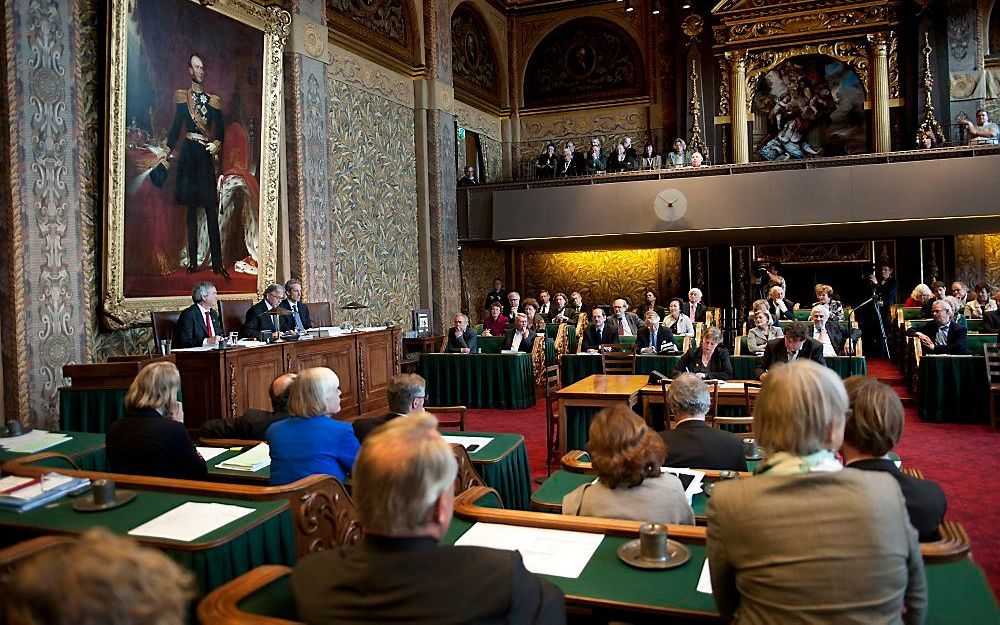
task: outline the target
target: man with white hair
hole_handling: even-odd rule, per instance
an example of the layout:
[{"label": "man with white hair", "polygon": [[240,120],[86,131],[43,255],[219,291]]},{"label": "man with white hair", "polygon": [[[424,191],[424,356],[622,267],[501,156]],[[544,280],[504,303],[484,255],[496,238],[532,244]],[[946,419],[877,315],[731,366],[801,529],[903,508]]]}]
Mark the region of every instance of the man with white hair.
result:
[{"label": "man with white hair", "polygon": [[696,287],[692,287],[688,293],[688,300],[687,311],[685,311],[694,323],[702,322],[706,322],[706,306],[702,303],[703,295],[702,291]]},{"label": "man with white hair", "polygon": [[620,298],[614,300],[612,307],[613,311],[613,316],[609,321],[614,329],[616,329],[619,336],[637,336],[640,325],[638,316],[628,310],[628,305],[625,299]]},{"label": "man with white hair", "polygon": [[683,373],[674,379],[669,388],[668,397],[671,413],[675,421],[675,428],[662,431],[660,435],[666,444],[668,453],[664,466],[705,469],[747,471],[741,440],[732,433],[714,428],[706,423],[705,416],[712,406],[709,388],[702,380],[689,373]]},{"label": "man with white hair", "polygon": [[844,349],[845,339],[839,323],[832,320],[829,308],[825,305],[820,304],[811,308],[811,320],[813,324],[812,337],[822,344],[824,357],[844,355]]},{"label": "man with white hair", "polygon": [[917,328],[910,328],[907,333],[908,336],[915,337],[922,343],[923,353],[938,354],[967,355],[967,329],[954,321],[953,322],[954,306],[946,300],[938,300],[933,303],[932,308],[933,320]]},{"label": "man with white hair", "polygon": [[776,322],[780,320],[794,320],[794,303],[784,297],[784,289],[779,286],[772,286],[768,292],[768,309],[772,317]]},{"label": "man with white hair", "polygon": [[218,313],[216,309],[218,302],[218,294],[216,286],[212,282],[205,281],[196,283],[192,291],[192,297],[193,305],[181,312],[177,322],[173,340],[173,349],[208,346],[217,344],[223,333],[223,327]]},{"label": "man with white hair", "polygon": [[301,559],[290,578],[300,620],[315,624],[338,623],[426,623],[487,622],[557,624],[566,620],[563,592],[553,584],[526,570],[519,552],[475,547],[439,546],[452,520],[457,463],[449,446],[438,433],[436,419],[425,412],[391,420],[368,436],[354,465],[353,492],[366,539],[359,545],[318,552]]},{"label": "man with white hair", "polygon": [[636,348],[640,353],[649,354],[677,352],[672,330],[668,327],[662,326],[660,317],[655,310],[648,310],[645,315],[644,326],[639,329],[636,341]]},{"label": "man with white hair", "polygon": [[513,324],[506,332],[501,348],[503,350],[508,350],[531,353],[534,341],[537,335],[536,331],[528,327],[528,316],[524,313],[516,313]]},{"label": "man with white hair", "polygon": [[293,322],[290,315],[274,315],[268,313],[273,309],[280,307],[281,303],[285,298],[285,289],[283,285],[274,283],[265,288],[264,298],[247,310],[241,336],[246,338],[259,339],[262,331],[273,332],[293,329]]},{"label": "man with white hair", "polygon": [[454,318],[455,325],[449,329],[445,350],[448,353],[459,353],[466,354],[476,352],[478,339],[476,332],[469,327],[469,320],[468,316],[462,313],[457,313]]}]

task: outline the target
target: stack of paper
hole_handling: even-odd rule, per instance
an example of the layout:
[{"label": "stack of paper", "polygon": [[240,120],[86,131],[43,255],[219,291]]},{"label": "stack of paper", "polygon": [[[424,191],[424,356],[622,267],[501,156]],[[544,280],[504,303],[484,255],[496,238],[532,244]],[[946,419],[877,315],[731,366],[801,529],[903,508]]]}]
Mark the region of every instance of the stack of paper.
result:
[{"label": "stack of paper", "polygon": [[252,513],[255,509],[246,507],[214,503],[201,503],[187,502],[129,531],[129,535],[168,539],[182,541],[193,541],[242,517]]},{"label": "stack of paper", "polygon": [[64,496],[70,491],[89,483],[86,478],[74,478],[53,473],[34,478],[11,476],[0,479],[0,509],[21,512],[27,511],[56,500]]},{"label": "stack of paper", "polygon": [[215,465],[219,468],[232,470],[254,472],[270,465],[271,461],[268,443],[262,442],[248,451]]},{"label": "stack of paper", "polygon": [[72,439],[68,434],[54,433],[37,429],[22,435],[16,437],[0,438],[0,445],[5,451],[17,453],[35,453]]}]

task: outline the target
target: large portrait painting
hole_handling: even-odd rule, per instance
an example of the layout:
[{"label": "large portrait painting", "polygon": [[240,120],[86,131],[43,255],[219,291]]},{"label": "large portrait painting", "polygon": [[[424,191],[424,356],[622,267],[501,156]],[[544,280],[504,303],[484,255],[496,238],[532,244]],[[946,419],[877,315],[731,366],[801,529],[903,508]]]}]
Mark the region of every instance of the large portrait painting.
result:
[{"label": "large portrait painting", "polygon": [[756,158],[760,160],[779,161],[824,156],[835,156],[867,152],[867,125],[864,107],[866,96],[862,82],[852,68],[842,61],[823,55],[816,54],[795,57],[785,61],[760,78],[752,104],[758,129],[766,125],[766,134],[757,141]]},{"label": "large portrait painting", "polygon": [[109,56],[107,222],[104,309],[110,326],[125,326],[147,321],[151,310],[170,310],[189,305],[192,288],[199,281],[212,280],[222,295],[254,297],[275,279],[278,199],[278,145],[282,95],[281,54],[290,21],[287,11],[238,0],[222,0],[205,4],[191,0],[112,0],[109,9]]}]

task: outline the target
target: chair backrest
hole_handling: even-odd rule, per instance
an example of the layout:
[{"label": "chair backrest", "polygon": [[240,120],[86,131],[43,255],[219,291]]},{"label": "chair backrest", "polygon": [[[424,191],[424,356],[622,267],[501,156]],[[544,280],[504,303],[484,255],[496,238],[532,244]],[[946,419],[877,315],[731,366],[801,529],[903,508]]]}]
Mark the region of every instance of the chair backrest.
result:
[{"label": "chair backrest", "polygon": [[605,374],[614,375],[631,375],[635,373],[635,345],[633,341],[632,343],[620,343],[603,345],[601,353],[602,367]]},{"label": "chair backrest", "polygon": [[320,327],[329,327],[333,326],[333,320],[331,303],[328,301],[320,302],[303,302],[309,310],[310,324],[313,328]]},{"label": "chair backrest", "polygon": [[458,471],[456,475],[454,486],[456,495],[476,486],[486,486],[485,482],[479,474],[472,463],[466,450],[461,444],[450,443],[452,450],[458,464]]},{"label": "chair backrest", "polygon": [[168,339],[172,340],[175,328],[181,311],[173,311],[167,312],[153,311],[151,314],[151,322],[153,330],[154,345],[158,345],[160,340]]},{"label": "chair backrest", "polygon": [[253,300],[240,299],[235,300],[221,300],[220,305],[221,317],[223,328],[225,333],[234,332],[242,333],[242,330],[247,312],[254,304]]},{"label": "chair backrest", "polygon": [[[464,431],[466,422],[467,406],[440,406],[426,409],[437,418],[440,426],[445,427],[459,427],[459,431]],[[456,415],[451,418],[441,418],[441,415]]]},{"label": "chair backrest", "polygon": [[758,381],[746,381],[744,384],[744,395],[746,416],[752,417],[753,410],[757,395],[762,387],[762,383]]},{"label": "chair backrest", "polygon": [[982,348],[986,363],[986,373],[989,385],[1000,383],[1000,343],[983,343]]},{"label": "chair backrest", "polygon": [[719,395],[719,391],[722,381],[715,379],[707,379],[702,381],[709,387],[711,401],[711,405],[706,418],[713,419],[718,416]]}]

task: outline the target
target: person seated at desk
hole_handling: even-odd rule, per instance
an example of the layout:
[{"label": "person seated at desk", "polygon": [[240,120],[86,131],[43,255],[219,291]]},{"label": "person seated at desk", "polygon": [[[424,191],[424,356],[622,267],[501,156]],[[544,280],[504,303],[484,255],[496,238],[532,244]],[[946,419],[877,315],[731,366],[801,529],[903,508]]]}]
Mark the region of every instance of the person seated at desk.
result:
[{"label": "person seated at desk", "polygon": [[666,166],[672,168],[688,166],[690,163],[686,150],[686,142],[680,138],[676,138],[673,144],[672,151],[667,154]]},{"label": "person seated at desk", "polygon": [[681,356],[677,364],[672,368],[670,373],[671,377],[676,377],[682,373],[689,372],[701,379],[709,379],[728,380],[733,378],[733,368],[728,350],[720,345],[723,339],[722,332],[718,327],[713,326],[706,329],[703,333],[700,345],[691,349]]},{"label": "person seated at desk", "polygon": [[600,141],[595,138],[592,142],[591,150],[586,154],[584,162],[584,173],[591,175],[598,173],[604,173],[607,169],[607,165],[606,160],[602,152]]},{"label": "person seated at desk", "polygon": [[933,320],[917,328],[911,327],[907,332],[907,336],[916,337],[921,343],[925,354],[938,354],[967,355],[967,329],[952,320],[952,307],[946,300],[936,300],[932,306],[932,312]]},{"label": "person seated at desk", "polygon": [[552,307],[551,296],[548,291],[543,289],[539,292],[538,299],[538,309],[537,313],[547,322],[552,319]]},{"label": "person seated at desk", "polygon": [[380,426],[398,417],[407,415],[424,409],[424,404],[427,397],[426,392],[426,381],[422,376],[415,374],[395,374],[390,379],[386,388],[389,413],[383,416],[369,417],[355,420],[352,424],[355,435],[359,442],[363,444],[368,435]]},{"label": "person seated at desk", "polygon": [[685,304],[684,311],[694,323],[700,322],[704,323],[706,320],[707,307],[702,303],[703,295],[702,291],[696,287],[689,289],[688,296],[688,304]]},{"label": "person seated at desk", "polygon": [[903,307],[920,308],[933,297],[933,293],[930,288],[926,284],[920,283],[913,290],[905,302]]},{"label": "person seated at desk", "polygon": [[191,441],[183,424],[184,418],[182,403],[176,400],[180,387],[180,377],[177,367],[171,362],[156,362],[141,369],[129,388],[124,401],[125,415],[109,425],[105,442],[109,472],[181,479],[206,479],[207,468]]},{"label": "person seated at desk", "polygon": [[921,307],[921,318],[928,319],[932,318],[931,307],[935,301],[942,300],[946,295],[946,286],[943,282],[937,281],[933,281],[930,288],[931,288],[933,294],[931,298],[927,299]]},{"label": "person seated at desk", "polygon": [[997,304],[990,296],[990,286],[984,283],[979,283],[975,285],[975,298],[970,300],[964,307],[964,314],[967,319],[983,319],[985,312],[997,310]]},{"label": "person seated at desk", "polygon": [[830,311],[824,304],[814,306],[811,310],[811,320],[813,324],[812,338],[823,346],[823,357],[844,356],[845,339],[840,324],[830,318]]},{"label": "person seated at desk", "polygon": [[668,328],[661,325],[659,316],[655,310],[648,310],[645,314],[645,325],[639,329],[636,340],[636,350],[642,354],[676,353],[677,349],[672,331]]},{"label": "person seated at desk", "polygon": [[478,338],[475,332],[469,326],[469,321],[468,316],[462,313],[457,313],[454,318],[455,325],[448,330],[448,336],[444,351],[447,353],[460,353],[464,354],[475,353],[477,349],[477,342]]},{"label": "person seated at desk", "polygon": [[668,305],[668,309],[669,313],[663,321],[664,326],[671,329],[675,336],[695,336],[695,329],[692,320],[686,315],[682,313],[682,301],[678,298],[673,298]]},{"label": "person seated at desk", "polygon": [[898,483],[903,495],[911,524],[917,531],[921,542],[938,540],[938,529],[944,518],[947,504],[943,490],[936,483],[904,474],[887,455],[898,442],[903,430],[904,420],[904,410],[900,399],[890,387],[873,377],[854,375],[844,381],[852,410],[846,421],[843,444],[840,450],[846,467],[868,471],[875,471],[889,473]]},{"label": "person seated at desk", "polygon": [[620,298],[614,300],[612,305],[613,315],[609,322],[616,329],[619,336],[636,336],[639,328],[641,324],[637,315],[628,311],[628,305],[625,299]]},{"label": "person seated at desk", "polygon": [[578,314],[576,309],[568,305],[568,300],[565,294],[561,292],[557,292],[554,299],[556,304],[553,309],[551,318],[554,323],[576,323]]},{"label": "person seated at desk", "polygon": [[673,429],[666,429],[659,433],[669,451],[663,466],[704,469],[748,471],[741,441],[738,436],[726,431],[714,428],[706,423],[705,416],[712,406],[709,387],[701,380],[689,373],[682,373],[673,379],[669,387],[668,398],[671,413],[675,422]]},{"label": "person seated at desk", "polygon": [[753,315],[754,327],[750,328],[747,334],[746,341],[747,346],[751,354],[759,356],[763,353],[769,341],[782,338],[784,336],[782,328],[778,325],[773,325],[770,313],[766,310],[759,310]]},{"label": "person seated at desk", "polygon": [[956,281],[951,284],[950,291],[951,296],[957,299],[959,304],[959,310],[961,310],[968,301],[968,288],[963,281]]},{"label": "person seated at desk", "polygon": [[845,320],[844,308],[842,303],[834,298],[834,294],[832,286],[824,284],[817,284],[815,287],[816,301],[812,306],[823,305],[829,309],[831,320],[839,323]]},{"label": "person seated at desk", "polygon": [[524,313],[518,313],[515,317],[513,327],[509,328],[504,338],[501,349],[505,351],[515,351],[527,353],[531,353],[537,334],[535,330],[529,327],[528,322],[528,316]]},{"label": "person seated at desk", "polygon": [[775,339],[768,342],[757,366],[754,371],[754,379],[763,380],[769,375],[770,370],[775,364],[792,363],[799,359],[812,360],[822,365],[826,364],[823,355],[823,346],[816,340],[808,336],[808,328],[804,323],[794,320],[784,331],[783,339]]},{"label": "person seated at desk", "polygon": [[490,315],[483,320],[483,329],[482,336],[488,337],[493,336],[501,336],[506,332],[509,321],[507,317],[502,314],[502,305],[498,302],[492,302],[489,307]]},{"label": "person seated at desk", "polygon": [[795,304],[784,297],[784,289],[779,286],[772,286],[768,292],[768,309],[773,318],[777,321],[784,320],[795,320],[794,312]]},{"label": "person seated at desk", "polygon": [[777,324],[770,312],[770,308],[767,299],[758,299],[753,302],[750,310],[747,316],[747,326],[751,328],[755,325],[755,316],[758,311],[763,311],[767,313],[769,320],[769,324],[774,325],[780,328],[780,324]]},{"label": "person seated at desk", "polygon": [[582,313],[583,314],[589,315],[591,311],[591,307],[587,305],[583,302],[582,294],[578,291],[573,291],[570,296],[570,300],[573,308],[578,314]]},{"label": "person seated at desk", "polygon": [[0,621],[12,625],[182,625],[187,623],[189,602],[196,594],[193,576],[160,550],[142,546],[131,539],[114,535],[102,528],[89,530],[77,538],[67,538],[71,544],[54,546],[26,559],[15,567],[0,589]]},{"label": "person seated at desk", "polygon": [[607,172],[612,173],[612,172],[633,171],[638,167],[634,157],[630,158],[627,153],[626,147],[620,142],[616,147],[616,151],[607,158],[606,167]]},{"label": "person seated at desk", "polygon": [[313,553],[299,560],[290,578],[299,620],[318,625],[337,623],[501,623],[564,624],[566,619],[563,591],[550,582],[526,570],[519,552],[467,546],[440,546],[453,515],[454,483],[458,467],[451,448],[437,431],[437,420],[429,415],[415,415],[390,421],[368,437],[357,459],[353,479],[353,496],[366,539],[361,544]]},{"label": "person seated at desk", "polygon": [[752,478],[718,482],[708,502],[707,551],[714,600],[724,622],[739,625],[754,623],[923,623],[927,612],[927,588],[917,534],[909,523],[903,497],[893,476],[843,468],[835,455],[843,440],[848,397],[839,376],[829,368],[802,358],[794,364],[773,368],[755,402],[753,431],[761,447],[769,453]]},{"label": "person seated at desk", "polygon": [[594,418],[589,429],[588,448],[597,479],[593,482],[579,486],[563,497],[562,510],[563,515],[589,516],[671,524],[694,525],[694,514],[687,500],[682,483],[675,475],[660,471],[667,454],[667,449],[662,439],[637,415],[623,402],[603,409]]},{"label": "person seated at desk", "polygon": [[539,311],[539,303],[533,298],[526,298],[523,305],[524,313],[528,320],[528,327],[537,332],[545,333],[547,324],[545,319]]},{"label": "person seated at desk", "polygon": [[603,309],[598,307],[593,309],[591,314],[592,322],[584,331],[582,341],[582,351],[590,353],[597,353],[602,345],[616,343],[618,342],[618,332],[607,320]]},{"label": "person seated at desk", "polygon": [[214,283],[205,281],[196,283],[193,289],[192,296],[193,305],[181,312],[178,318],[173,340],[173,349],[208,346],[217,344],[223,333],[222,323],[217,311],[218,301],[218,293]]},{"label": "person seated at desk", "polygon": [[513,320],[515,314],[519,312],[524,312],[524,310],[519,292],[515,291],[510,291],[507,295],[507,303],[503,313],[509,320]]},{"label": "person seated at desk", "polygon": [[647,312],[654,311],[661,320],[668,314],[665,308],[657,304],[658,297],[655,291],[647,289],[644,293],[645,302],[634,311],[638,317],[644,319]]},{"label": "person seated at desk", "polygon": [[290,315],[280,315],[266,314],[279,306],[285,297],[285,287],[279,284],[271,284],[265,289],[264,298],[247,310],[241,336],[259,341],[262,331],[273,332],[291,330],[294,325]]},{"label": "person seated at desk", "polygon": [[265,433],[271,454],[270,484],[274,486],[287,484],[314,474],[330,475],[343,482],[353,464],[360,445],[350,424],[332,418],[341,410],[339,377],[330,369],[323,366],[302,370],[291,386],[288,406],[290,417],[271,425]]},{"label": "person seated at desk", "polygon": [[302,332],[311,328],[310,317],[308,307],[302,301],[302,284],[300,280],[296,278],[292,278],[286,282],[284,286],[286,297],[280,304],[283,308],[292,312],[291,320],[289,324],[290,328]]},{"label": "person seated at desk", "polygon": [[568,146],[563,149],[562,155],[556,165],[556,175],[560,177],[576,176],[582,173],[582,166],[578,169],[574,150]]},{"label": "person seated at desk", "polygon": [[272,411],[268,412],[256,409],[248,409],[239,419],[210,419],[202,424],[199,435],[203,438],[257,440],[265,440],[267,428],[272,424],[288,417],[288,406],[289,390],[292,382],[298,375],[294,373],[286,373],[274,379],[268,389]]}]

